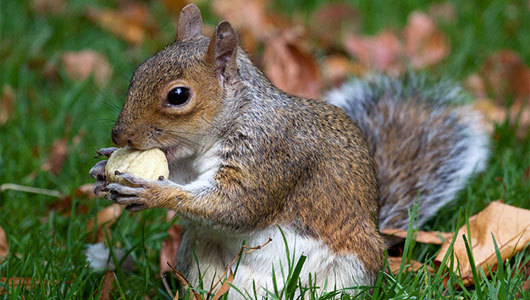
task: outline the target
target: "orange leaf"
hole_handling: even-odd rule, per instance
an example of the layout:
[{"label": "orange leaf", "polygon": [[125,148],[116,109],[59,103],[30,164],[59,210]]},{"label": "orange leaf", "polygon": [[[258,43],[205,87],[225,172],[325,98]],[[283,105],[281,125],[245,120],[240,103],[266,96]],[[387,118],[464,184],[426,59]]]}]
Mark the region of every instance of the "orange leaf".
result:
[{"label": "orange leaf", "polygon": [[[440,245],[444,243],[444,241],[451,240],[452,238],[452,233],[448,233],[436,231],[413,231],[413,239],[416,241],[421,243],[436,244]],[[397,229],[382,229],[381,232],[387,235],[398,236],[396,237],[407,238],[407,230]]]},{"label": "orange leaf", "polygon": [[107,271],[104,276],[102,286],[101,288],[101,292],[99,300],[107,300],[111,299],[111,294],[115,280],[114,272],[112,271]]},{"label": "orange leaf", "polygon": [[445,37],[436,27],[434,20],[425,13],[416,11],[411,13],[409,16],[407,25],[404,30],[404,34],[406,47],[406,52],[411,61],[412,65],[416,68],[423,68],[438,63],[449,55],[449,46]]},{"label": "orange leaf", "polygon": [[87,222],[86,228],[87,232],[91,232],[93,230],[97,230],[96,237],[96,242],[101,242],[105,241],[106,237],[105,231],[107,231],[110,227],[120,216],[122,212],[121,206],[117,204],[113,204],[109,206],[98,212],[97,218],[93,218]]},{"label": "orange leaf", "polygon": [[334,85],[338,85],[347,79],[348,76],[355,75],[359,76],[364,72],[363,67],[359,64],[354,62],[346,56],[338,54],[327,56],[324,62],[323,71],[326,82],[329,82]]},{"label": "orange leaf", "polygon": [[84,80],[93,74],[95,82],[99,85],[105,84],[109,79],[112,73],[112,70],[106,58],[102,55],[92,50],[84,50],[76,52],[65,52],[62,56],[62,62],[68,76],[75,80]]},{"label": "orange leaf", "polygon": [[[471,232],[467,232],[466,224],[458,230],[458,237],[455,242],[454,247],[455,262],[459,262],[459,266],[455,263],[455,271],[459,268],[465,285],[471,285],[473,281],[469,259],[466,252],[466,248],[462,236],[465,234],[470,241],[474,260],[477,266],[483,269],[486,274],[488,271],[488,265],[492,270],[496,269],[497,261],[495,250],[491,234],[494,235],[503,261],[511,257],[524,248],[530,241],[530,210],[519,208],[505,204],[500,201],[495,201],[479,213],[469,219],[469,223]],[[443,244],[441,250],[435,259],[439,264],[448,250],[451,241],[449,240]]]},{"label": "orange leaf", "polygon": [[402,58],[404,55],[404,48],[402,43],[393,31],[385,30],[374,36],[369,36],[351,35],[346,38],[344,42],[345,50],[358,59],[360,63],[369,69],[385,72],[400,73],[404,68]]},{"label": "orange leaf", "polygon": [[1,226],[0,228],[0,261],[1,261],[7,257],[9,248],[8,249],[8,245],[6,237],[5,232]]},{"label": "orange leaf", "polygon": [[234,279],[234,275],[232,271],[232,269],[230,269],[228,278],[224,281],[220,289],[216,292],[211,300],[217,300],[222,296],[228,292],[231,286],[230,287],[230,283],[232,283]]},{"label": "orange leaf", "polygon": [[68,153],[67,144],[67,140],[63,138],[55,140],[52,146],[51,154],[50,155],[46,162],[42,165],[41,169],[44,171],[50,171],[55,174],[59,174],[67,158]]},{"label": "orange leaf", "polygon": [[488,58],[483,68],[482,73],[486,83],[486,87],[493,92],[496,99],[503,103],[505,102],[505,97],[513,95],[517,99],[525,99],[528,101],[530,98],[530,69],[525,66],[523,61],[517,53],[508,50],[504,50],[493,54]]},{"label": "orange leaf", "polygon": [[313,21],[308,24],[311,26],[312,33],[316,35],[319,40],[320,44],[324,44],[325,47],[334,46],[340,46],[341,38],[336,38],[347,32],[354,32],[358,26],[360,19],[359,13],[349,4],[340,2],[327,2],[316,11],[313,16]]},{"label": "orange leaf", "polygon": [[[402,261],[402,257],[388,257],[389,262],[389,266],[391,270],[392,273],[395,274],[399,273],[400,266]],[[419,270],[423,265],[423,264],[419,262],[414,260],[409,260],[411,261],[407,261],[406,265],[405,270],[409,272]],[[433,272],[433,269],[426,265],[427,271],[432,272]]]},{"label": "orange leaf", "polygon": [[173,271],[171,267],[167,264],[169,263],[171,266],[175,266],[177,257],[176,256],[178,248],[181,242],[182,236],[182,227],[179,225],[172,225],[168,231],[169,236],[162,243],[160,254],[160,274],[164,274]]},{"label": "orange leaf", "polygon": [[295,32],[288,31],[277,37],[269,39],[266,43],[264,52],[263,63],[266,74],[274,85],[288,93],[309,98],[318,98],[321,86],[321,76],[319,68],[314,57],[305,51],[298,42]]},{"label": "orange leaf", "polygon": [[110,32],[132,44],[140,44],[145,38],[148,32],[152,32],[155,30],[154,25],[150,23],[147,7],[146,5],[136,2],[131,2],[117,10],[107,9],[101,9],[91,8],[86,11],[87,17],[94,22]]},{"label": "orange leaf", "polygon": [[0,125],[2,125],[6,123],[9,119],[14,110],[14,103],[16,99],[14,91],[11,86],[7,84],[3,86],[2,93],[0,100]]}]

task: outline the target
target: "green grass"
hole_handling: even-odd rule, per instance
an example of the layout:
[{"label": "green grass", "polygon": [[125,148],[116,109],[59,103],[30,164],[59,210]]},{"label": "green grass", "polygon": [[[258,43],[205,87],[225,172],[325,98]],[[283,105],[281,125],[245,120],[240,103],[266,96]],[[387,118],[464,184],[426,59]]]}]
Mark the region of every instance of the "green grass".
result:
[{"label": "green grass", "polygon": [[[9,182],[57,190],[69,195],[78,186],[91,181],[87,172],[96,161],[93,157],[95,150],[111,144],[110,130],[124,98],[128,81],[137,65],[175,37],[175,28],[158,2],[149,4],[162,32],[135,49],[88,21],[83,15],[87,2],[79,0],[68,1],[66,12],[55,15],[42,16],[33,12],[26,1],[1,0],[0,5],[0,88],[8,83],[16,92],[15,110],[8,122],[0,127],[0,183]],[[0,263],[0,277],[30,277],[42,282],[26,292],[15,288],[10,295],[0,295],[8,299],[18,299],[23,292],[26,299],[88,299],[96,297],[102,283],[103,273],[92,272],[87,267],[83,253],[87,238],[86,223],[98,211],[109,204],[106,200],[87,200],[73,196],[76,206],[82,203],[90,205],[88,214],[77,214],[74,208],[70,217],[49,210],[48,206],[57,200],[50,197],[4,190],[0,195],[0,225],[6,232],[10,250],[8,259]],[[441,24],[451,43],[451,56],[429,72],[461,81],[479,69],[488,55],[502,49],[510,49],[519,53],[528,66],[530,62],[530,11],[527,1],[453,1],[457,14],[455,22]],[[474,179],[453,204],[446,207],[424,228],[452,232],[465,223],[464,216],[477,213],[491,201],[503,198],[507,204],[530,208],[530,184],[523,174],[530,166],[530,135],[521,140],[516,139],[516,128],[505,123],[496,127],[489,166],[486,172]],[[119,245],[131,254],[136,266],[134,272],[116,271],[118,285],[113,292],[115,298],[141,299],[147,294],[152,299],[169,299],[158,275],[158,252],[170,225],[165,220],[165,210],[155,209],[132,215],[124,213],[113,227],[109,242],[114,247]],[[515,267],[529,260],[529,250],[517,255],[490,279],[478,270],[476,276],[480,278],[480,293],[475,289],[456,289],[459,279],[452,274],[449,279],[454,285],[442,286],[440,277],[423,271],[395,276],[384,269],[372,296],[379,299],[433,299],[445,296],[475,299],[513,298],[521,289],[524,274]],[[396,1],[350,1],[362,15],[361,32],[373,34],[386,27],[401,28],[411,10],[428,8],[428,3],[418,0]],[[61,66],[60,56],[63,51],[92,48],[107,57],[114,71],[112,78],[105,87],[99,88],[90,80],[79,83],[68,78]],[[40,171],[54,139],[67,138],[69,154],[63,169],[58,175]],[[273,7],[287,14],[295,12],[309,16],[323,1],[282,0]],[[430,264],[437,251],[437,247],[410,242],[409,256]],[[48,78],[43,71],[46,64],[56,65],[58,73]],[[310,288],[304,292],[312,299],[321,294]],[[112,6],[111,1],[96,1],[90,5]],[[297,278],[289,277],[289,296]],[[366,289],[359,291],[362,298],[371,298]],[[82,137],[77,144],[72,140],[81,133]],[[207,22],[214,25],[218,20],[209,18]],[[506,187],[505,192],[502,184],[495,178],[501,178]],[[524,299],[530,299],[527,291]]]}]

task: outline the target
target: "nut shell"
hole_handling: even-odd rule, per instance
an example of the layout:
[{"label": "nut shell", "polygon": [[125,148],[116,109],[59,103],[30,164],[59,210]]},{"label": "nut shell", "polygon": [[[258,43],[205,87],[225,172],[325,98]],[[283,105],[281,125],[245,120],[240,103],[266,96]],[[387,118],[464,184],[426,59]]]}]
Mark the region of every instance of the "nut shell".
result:
[{"label": "nut shell", "polygon": [[108,181],[127,185],[131,185],[130,183],[120,177],[115,175],[115,171],[132,174],[148,180],[157,180],[161,175],[168,179],[169,171],[168,162],[164,153],[159,149],[152,149],[143,151],[137,150],[127,147],[114,151],[108,160],[105,169],[105,174]]}]

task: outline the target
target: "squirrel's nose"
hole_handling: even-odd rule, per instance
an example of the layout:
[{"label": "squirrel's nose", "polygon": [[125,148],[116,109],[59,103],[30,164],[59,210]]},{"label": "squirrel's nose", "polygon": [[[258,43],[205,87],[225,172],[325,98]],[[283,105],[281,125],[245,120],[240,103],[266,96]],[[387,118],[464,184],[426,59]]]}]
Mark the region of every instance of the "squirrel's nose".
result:
[{"label": "squirrel's nose", "polygon": [[111,133],[111,137],[113,142],[119,147],[123,147],[127,145],[127,140],[121,129],[120,130],[119,126],[115,125],[112,130]]}]

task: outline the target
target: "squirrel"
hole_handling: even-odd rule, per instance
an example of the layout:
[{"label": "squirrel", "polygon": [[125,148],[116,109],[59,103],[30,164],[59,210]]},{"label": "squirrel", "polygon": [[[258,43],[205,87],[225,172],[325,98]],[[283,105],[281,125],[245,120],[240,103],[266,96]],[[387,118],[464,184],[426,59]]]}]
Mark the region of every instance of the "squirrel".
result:
[{"label": "squirrel", "polygon": [[[118,174],[133,185],[129,186],[106,182],[104,172],[105,161],[98,162],[89,173],[98,180],[96,192],[105,191],[107,198],[133,211],[157,207],[172,209],[181,217],[183,224],[182,242],[178,250],[176,267],[195,287],[201,275],[203,283],[215,282],[238,253],[243,242],[251,246],[261,245],[270,237],[273,241],[261,249],[241,257],[233,284],[243,291],[273,289],[272,271],[281,279],[280,266],[287,266],[286,245],[295,259],[304,254],[307,258],[300,274],[301,283],[307,284],[311,273],[313,285],[339,288],[373,285],[384,263],[386,245],[379,228],[408,228],[408,209],[421,198],[417,226],[423,224],[462,189],[471,175],[484,169],[488,155],[488,138],[478,125],[477,114],[466,107],[451,105],[461,97],[460,90],[441,83],[428,89],[419,77],[411,75],[407,81],[381,76],[370,79],[355,79],[328,93],[322,101],[292,96],[275,87],[250,59],[239,45],[237,33],[227,21],[221,21],[211,38],[204,36],[200,11],[196,5],[190,4],[182,9],[178,22],[177,40],[140,65],[131,80],[123,108],[112,130],[112,140],[119,147],[127,146],[142,150],[156,148],[163,150],[169,161],[170,177],[150,181],[126,173]],[[113,149],[103,149],[102,153],[108,156]]]}]

